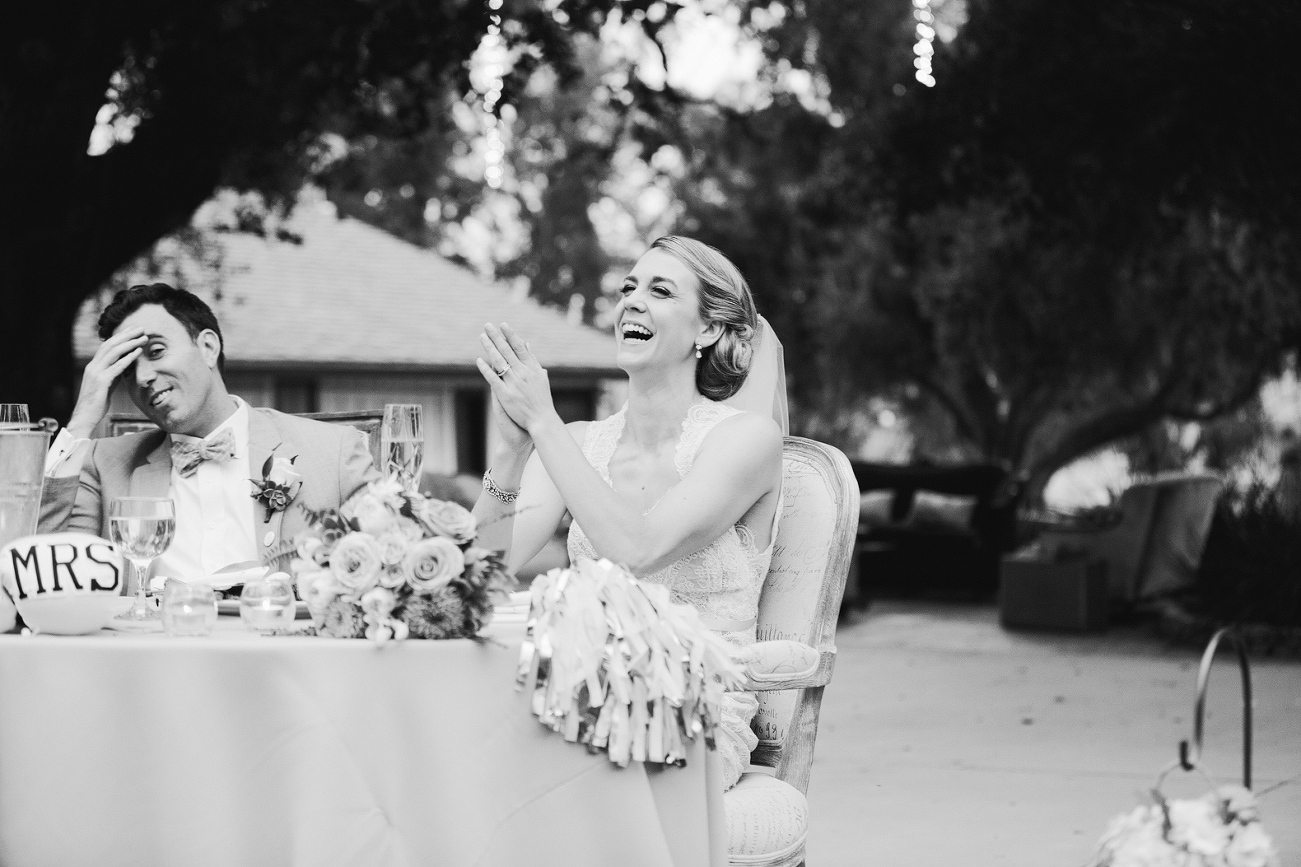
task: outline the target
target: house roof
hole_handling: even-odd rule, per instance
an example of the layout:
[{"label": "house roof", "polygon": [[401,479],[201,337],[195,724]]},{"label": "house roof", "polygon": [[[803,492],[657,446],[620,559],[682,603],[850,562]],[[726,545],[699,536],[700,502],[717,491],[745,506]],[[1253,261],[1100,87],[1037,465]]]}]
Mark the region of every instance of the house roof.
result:
[{"label": "house roof", "polygon": [[[615,341],[611,334],[576,322],[505,286],[486,281],[429,250],[411,244],[360,221],[336,216],[335,208],[319,195],[304,195],[283,227],[302,238],[301,244],[245,233],[198,230],[220,253],[220,268],[202,264],[175,239],[164,240],[156,250],[182,277],[182,283],[211,304],[222,326],[228,362],[234,367],[311,367],[387,370],[472,369],[481,351],[478,337],[485,323],[507,321],[526,339],[542,363],[553,370],[623,376],[614,363]],[[93,331],[105,298],[92,298],[82,309],[74,334],[76,356],[84,361],[92,355],[99,342]],[[230,200],[219,199],[201,208],[194,225],[212,224],[213,211],[230,212]],[[131,282],[167,279],[167,275],[150,277],[140,271]]]}]

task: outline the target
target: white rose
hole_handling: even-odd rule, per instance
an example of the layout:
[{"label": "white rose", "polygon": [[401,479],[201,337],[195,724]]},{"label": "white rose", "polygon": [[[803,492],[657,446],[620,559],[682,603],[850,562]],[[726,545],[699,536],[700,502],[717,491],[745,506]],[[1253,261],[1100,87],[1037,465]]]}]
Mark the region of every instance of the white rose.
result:
[{"label": "white rose", "polygon": [[399,515],[397,519],[398,532],[402,534],[407,541],[412,542],[416,541],[424,537],[425,532],[418,522],[405,516]]},{"label": "white rose", "polygon": [[387,567],[395,566],[401,564],[404,559],[410,544],[409,540],[404,536],[399,528],[394,528],[376,539],[380,552],[381,562]]},{"label": "white rose", "polygon": [[437,537],[414,543],[408,551],[404,564],[408,582],[417,592],[432,592],[440,589],[453,579],[461,574],[464,568],[464,557],[460,549],[449,538]]},{"label": "white rose", "polygon": [[452,502],[431,499],[426,501],[424,507],[416,512],[422,522],[432,533],[448,537],[461,544],[471,541],[475,537],[476,529],[476,520],[472,514],[460,505]]},{"label": "white rose", "polygon": [[273,460],[272,465],[266,475],[268,482],[286,487],[295,493],[294,486],[301,483],[303,477],[294,468],[292,459],[278,457]]},{"label": "white rose", "polygon": [[356,597],[364,593],[375,585],[382,567],[379,547],[370,535],[354,532],[346,535],[338,542],[331,554],[330,569],[334,578],[349,595]]}]

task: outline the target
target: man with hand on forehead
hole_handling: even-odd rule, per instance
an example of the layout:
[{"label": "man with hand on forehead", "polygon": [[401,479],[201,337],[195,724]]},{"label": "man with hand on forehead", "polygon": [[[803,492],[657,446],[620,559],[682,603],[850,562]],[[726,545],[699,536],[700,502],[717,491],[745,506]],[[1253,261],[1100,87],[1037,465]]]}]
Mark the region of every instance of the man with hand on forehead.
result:
[{"label": "man with hand on forehead", "polygon": [[[68,425],[53,442],[47,459],[40,531],[81,530],[109,538],[109,502],[118,497],[170,497],[176,505],[176,534],[170,548],[155,561],[154,574],[196,581],[231,565],[274,561],[287,551],[283,544],[307,526],[307,511],[337,507],[366,482],[378,477],[363,432],[251,406],[228,392],[223,378],[224,350],[220,326],[210,308],[194,294],[157,282],[120,291],[99,318],[98,333],[104,341],[85,368],[78,400]],[[89,438],[106,414],[114,386],[124,388],[135,405],[159,430],[101,439]],[[287,489],[288,501],[261,493],[268,483]]]}]

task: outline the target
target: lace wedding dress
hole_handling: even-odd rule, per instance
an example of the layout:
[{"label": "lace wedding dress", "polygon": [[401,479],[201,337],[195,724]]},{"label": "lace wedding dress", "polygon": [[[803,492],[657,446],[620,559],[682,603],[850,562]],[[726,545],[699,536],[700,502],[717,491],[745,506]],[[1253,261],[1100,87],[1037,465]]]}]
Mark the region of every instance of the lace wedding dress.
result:
[{"label": "lace wedding dress", "polygon": [[[739,522],[705,547],[642,579],[666,585],[674,602],[693,604],[704,623],[735,647],[754,644],[759,595],[772,558],[772,540],[764,550],[758,550],[751,530]],[[716,736],[717,747],[723,760],[725,789],[735,785],[758,741],[749,725],[757,710],[757,701],[751,693],[732,692],[725,695],[722,720]],[[690,471],[702,442],[715,425],[740,411],[707,399],[690,407],[675,454],[675,467],[681,479]],[[607,419],[589,424],[582,447],[584,455],[605,481],[612,486],[608,465],[619,443],[626,419],[626,406]],[[570,526],[567,548],[571,561],[599,556],[576,520]],[[771,536],[776,538],[776,517]],[[780,501],[776,513],[780,517]]]}]

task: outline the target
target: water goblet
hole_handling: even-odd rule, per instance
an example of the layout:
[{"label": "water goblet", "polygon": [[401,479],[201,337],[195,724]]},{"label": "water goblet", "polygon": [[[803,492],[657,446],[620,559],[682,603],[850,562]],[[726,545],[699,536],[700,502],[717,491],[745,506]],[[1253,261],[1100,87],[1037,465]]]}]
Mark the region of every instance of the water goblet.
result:
[{"label": "water goblet", "polygon": [[423,459],[422,404],[386,404],[381,431],[381,451],[385,476],[396,476],[407,490],[415,491],[420,483]]},{"label": "water goblet", "polygon": [[296,613],[293,588],[289,578],[282,573],[277,573],[265,578],[246,582],[240,596],[240,613],[242,621],[248,629],[259,632],[289,626],[292,622]]},{"label": "water goblet", "polygon": [[136,582],[135,601],[131,608],[116,619],[139,622],[158,620],[161,615],[145,602],[149,568],[155,558],[164,552],[170,545],[175,532],[175,512],[173,500],[167,498],[128,497],[113,499],[110,504],[110,532],[112,540],[120,553],[132,564]]},{"label": "water goblet", "polygon": [[13,425],[22,424],[24,425],[29,423],[29,416],[28,405],[20,403],[0,403],[0,425]]},{"label": "water goblet", "polygon": [[170,636],[205,636],[211,633],[218,616],[216,594],[212,587],[204,584],[192,584],[170,578],[165,586],[161,607],[161,615],[165,631]]}]

